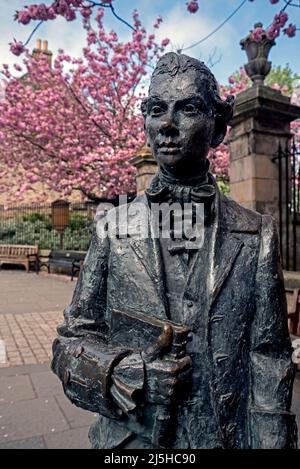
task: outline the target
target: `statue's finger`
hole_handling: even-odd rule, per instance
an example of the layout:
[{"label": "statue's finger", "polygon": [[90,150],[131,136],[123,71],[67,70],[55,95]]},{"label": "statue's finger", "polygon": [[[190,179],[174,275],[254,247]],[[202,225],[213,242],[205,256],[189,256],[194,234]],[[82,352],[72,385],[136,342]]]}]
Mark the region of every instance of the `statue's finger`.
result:
[{"label": "statue's finger", "polygon": [[168,350],[172,342],[173,336],[173,330],[171,325],[165,324],[163,328],[162,334],[160,335],[155,343],[142,352],[142,356],[145,362],[149,363],[155,360],[165,352]]}]

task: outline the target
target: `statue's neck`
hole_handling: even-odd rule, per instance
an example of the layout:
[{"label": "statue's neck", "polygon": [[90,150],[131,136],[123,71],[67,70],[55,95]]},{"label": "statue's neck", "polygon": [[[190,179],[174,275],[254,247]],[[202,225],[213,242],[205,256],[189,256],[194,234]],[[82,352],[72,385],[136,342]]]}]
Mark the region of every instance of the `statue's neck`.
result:
[{"label": "statue's neck", "polygon": [[161,180],[169,184],[175,184],[180,185],[193,186],[198,185],[207,180],[207,175],[209,167],[208,159],[200,162],[199,166],[194,165],[191,167],[186,167],[178,168],[180,167],[173,168],[159,167],[159,175]]}]

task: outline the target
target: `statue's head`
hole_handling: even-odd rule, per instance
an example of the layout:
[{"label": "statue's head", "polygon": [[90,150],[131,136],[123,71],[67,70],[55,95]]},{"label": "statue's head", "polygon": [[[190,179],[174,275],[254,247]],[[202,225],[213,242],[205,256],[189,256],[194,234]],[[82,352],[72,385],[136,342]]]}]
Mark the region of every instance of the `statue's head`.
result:
[{"label": "statue's head", "polygon": [[148,142],[159,166],[170,173],[182,178],[194,169],[204,165],[210,147],[215,148],[222,142],[226,134],[227,124],[232,116],[233,98],[229,97],[226,101],[221,100],[216,79],[209,69],[202,62],[187,56],[174,53],[166,53],[158,62],[152,76],[149,91],[149,96],[142,102],[142,110],[145,122],[145,129]]}]

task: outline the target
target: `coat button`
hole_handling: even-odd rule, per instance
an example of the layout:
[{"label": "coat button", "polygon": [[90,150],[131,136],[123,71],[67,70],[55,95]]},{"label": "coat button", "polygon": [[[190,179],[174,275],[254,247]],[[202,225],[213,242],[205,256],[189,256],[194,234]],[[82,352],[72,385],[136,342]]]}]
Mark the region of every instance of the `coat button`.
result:
[{"label": "coat button", "polygon": [[73,355],[76,359],[77,358],[83,353],[84,349],[85,348],[81,345],[77,347],[73,353]]},{"label": "coat button", "polygon": [[69,383],[68,382],[70,381],[70,376],[71,376],[69,371],[67,370],[65,370],[63,374],[63,382],[65,385]]},{"label": "coat button", "polygon": [[193,307],[194,303],[192,301],[188,301],[187,304],[188,307]]}]

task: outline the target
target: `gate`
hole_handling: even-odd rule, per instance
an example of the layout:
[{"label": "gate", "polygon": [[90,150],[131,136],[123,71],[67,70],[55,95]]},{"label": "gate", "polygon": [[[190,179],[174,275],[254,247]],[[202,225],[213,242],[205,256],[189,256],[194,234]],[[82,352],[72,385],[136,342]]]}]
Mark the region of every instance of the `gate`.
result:
[{"label": "gate", "polygon": [[278,189],[279,217],[278,221],[279,227],[279,232],[280,250],[283,267],[286,270],[295,270],[299,269],[299,263],[297,266],[297,242],[300,232],[300,149],[297,145],[294,138],[292,141],[288,142],[283,149],[280,143],[276,156],[273,159],[273,161],[278,161]]}]

